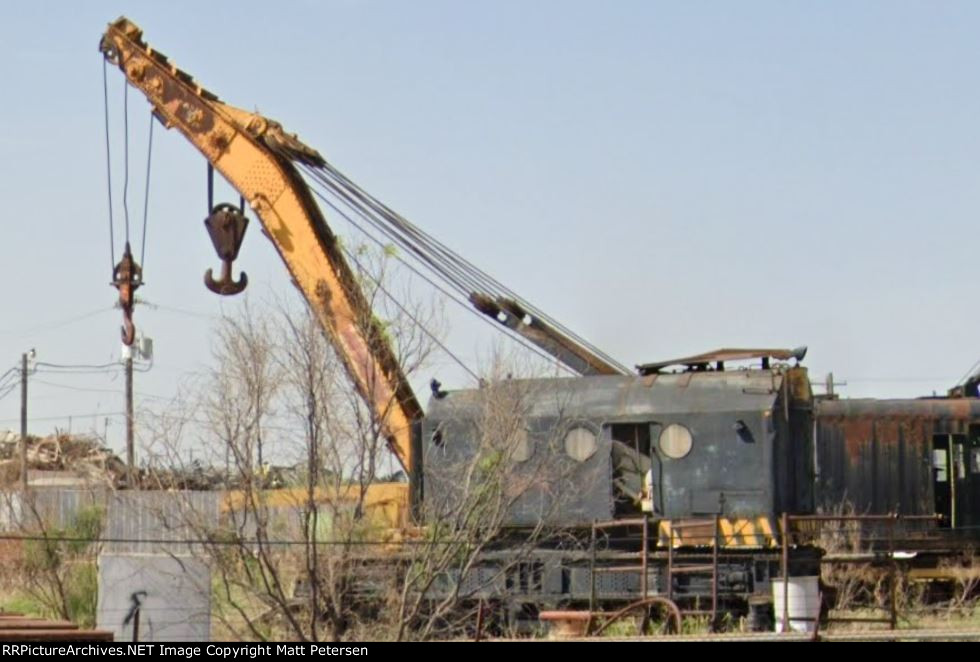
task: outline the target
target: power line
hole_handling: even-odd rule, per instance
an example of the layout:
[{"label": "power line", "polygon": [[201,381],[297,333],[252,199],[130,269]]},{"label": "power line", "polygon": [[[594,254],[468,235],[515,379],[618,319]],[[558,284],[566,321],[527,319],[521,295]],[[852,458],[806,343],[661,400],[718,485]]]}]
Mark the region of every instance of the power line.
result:
[{"label": "power line", "polygon": [[74,369],[89,370],[111,368],[117,368],[120,364],[116,363],[96,364],[59,364],[55,363],[38,361],[35,365],[58,369]]},{"label": "power line", "polygon": [[[89,387],[79,387],[38,379],[34,379],[31,383],[44,385],[73,391],[84,392],[102,393],[117,394],[121,392],[117,389],[109,389]],[[137,397],[148,399],[164,400],[169,401],[175,398],[157,395],[136,393]]]},{"label": "power line", "polygon": [[113,310],[114,306],[108,306],[74,316],[60,319],[55,321],[21,329],[10,329],[0,330],[0,335],[27,335],[36,333],[42,331],[54,330],[98,315]]},{"label": "power line", "polygon": [[3,382],[11,377],[17,376],[20,368],[16,366],[12,367],[0,376],[0,386],[4,386]]},{"label": "power line", "polygon": [[221,317],[211,313],[207,313],[161,304],[154,303],[150,301],[141,299],[139,303],[153,310],[158,310],[166,312],[170,312],[192,317],[214,320]]},{"label": "power line", "polygon": [[[18,384],[16,382],[9,385],[4,388],[0,389],[0,401],[15,390]],[[19,418],[12,420],[20,420]]]},{"label": "power line", "polygon": [[[58,364],[47,362],[37,362],[34,372],[45,374],[109,374],[118,372],[125,369],[125,365],[120,362],[101,364]],[[138,372],[148,372],[153,366],[152,362],[144,367],[140,368],[133,368]]]},{"label": "power line", "polygon": [[[112,417],[125,416],[126,412],[90,412],[88,413],[76,413],[57,416],[41,417],[31,417],[28,421],[37,422],[42,422],[64,420],[75,418],[83,419],[101,417]],[[20,417],[16,418],[0,419],[0,422],[4,423],[20,421]]]},{"label": "power line", "polygon": [[850,383],[859,383],[863,382],[870,383],[915,383],[919,382],[924,383],[941,382],[946,383],[951,382],[953,378],[947,377],[855,377],[855,378],[844,376],[841,378]]}]

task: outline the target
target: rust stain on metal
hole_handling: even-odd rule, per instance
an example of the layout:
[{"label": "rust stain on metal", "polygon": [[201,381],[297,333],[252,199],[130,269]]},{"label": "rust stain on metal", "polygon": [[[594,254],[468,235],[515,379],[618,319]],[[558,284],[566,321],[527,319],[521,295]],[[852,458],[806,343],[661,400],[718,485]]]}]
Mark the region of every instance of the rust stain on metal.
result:
[{"label": "rust stain on metal", "polygon": [[879,442],[887,444],[898,444],[900,440],[900,420],[895,418],[880,419],[874,423],[875,433],[874,438]]},{"label": "rust stain on metal", "polygon": [[847,455],[851,463],[856,463],[860,460],[863,449],[873,436],[874,424],[873,420],[868,418],[841,420],[840,428],[844,436],[844,444]]}]

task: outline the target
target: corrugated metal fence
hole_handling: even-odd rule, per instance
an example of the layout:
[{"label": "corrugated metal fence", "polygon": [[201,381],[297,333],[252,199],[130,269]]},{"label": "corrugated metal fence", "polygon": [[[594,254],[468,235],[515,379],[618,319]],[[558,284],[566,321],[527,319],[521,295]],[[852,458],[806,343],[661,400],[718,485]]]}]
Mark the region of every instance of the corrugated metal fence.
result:
[{"label": "corrugated metal fence", "polygon": [[116,492],[103,489],[58,489],[33,490],[26,496],[19,492],[0,492],[0,532],[39,531],[62,531],[71,527],[83,509],[95,507],[102,509],[105,515],[102,538],[106,540],[103,552],[113,554],[148,553],[191,554],[199,550],[189,542],[200,539],[217,527],[221,493],[178,491]]}]

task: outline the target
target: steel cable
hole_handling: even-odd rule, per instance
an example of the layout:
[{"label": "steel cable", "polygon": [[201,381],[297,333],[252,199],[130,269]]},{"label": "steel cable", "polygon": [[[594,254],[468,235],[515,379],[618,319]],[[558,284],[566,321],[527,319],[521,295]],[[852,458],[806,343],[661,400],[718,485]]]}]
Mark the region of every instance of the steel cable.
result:
[{"label": "steel cable", "polygon": [[501,293],[521,303],[523,307],[551,325],[595,352],[601,355],[601,351],[555,320],[549,318],[544,312],[537,309],[491,276],[480,270],[433,237],[422,230],[369,194],[328,162],[323,168],[330,172],[346,187],[354,191],[369,204],[373,206],[386,220],[402,228],[405,232],[414,236],[421,243],[430,247],[450,261],[456,263],[469,272],[491,292],[497,294]]},{"label": "steel cable", "polygon": [[475,292],[512,299],[528,312],[626,373],[630,371],[611,357],[542,311],[429,235],[386,206],[361,188],[329,163],[318,169],[307,166],[303,169],[334,196],[344,201],[346,205],[401,247],[418,259],[437,275],[465,296]]},{"label": "steel cable", "polygon": [[145,253],[148,219],[148,207],[153,144],[154,115],[151,110],[149,123],[146,174],[144,194],[143,224],[141,242],[140,265],[145,267]]},{"label": "steel cable", "polygon": [[109,227],[110,233],[110,249],[111,267],[114,271],[116,262],[114,256],[114,229],[111,166],[111,154],[109,120],[108,85],[107,78],[107,62],[103,58],[104,107],[105,135],[106,159],[106,170],[108,194]]},{"label": "steel cable", "polygon": [[[485,316],[476,311],[465,298],[467,293],[463,292],[462,300],[422,272],[402,257],[395,254],[394,258],[411,272],[453,302],[469,313],[477,316],[480,321],[499,331],[500,327]],[[311,188],[311,192],[322,202],[367,238],[383,248],[383,242],[369,232],[319,190]],[[539,348],[531,344],[518,335],[512,333],[510,337],[526,349],[548,362],[556,365],[561,369],[573,375],[577,373],[554,358]]]}]

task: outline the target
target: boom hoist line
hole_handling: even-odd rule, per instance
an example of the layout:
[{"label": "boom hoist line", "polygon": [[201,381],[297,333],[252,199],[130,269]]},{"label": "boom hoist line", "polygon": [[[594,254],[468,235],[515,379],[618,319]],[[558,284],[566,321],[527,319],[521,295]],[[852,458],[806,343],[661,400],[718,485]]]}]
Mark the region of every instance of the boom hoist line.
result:
[{"label": "boom hoist line", "polygon": [[553,319],[468,261],[388,207],[360,187],[328,162],[318,167],[307,165],[303,167],[303,172],[329,195],[341,203],[419,261],[427,270],[455,290],[478,311],[523,338],[531,342],[577,374],[630,374],[630,370]]}]

